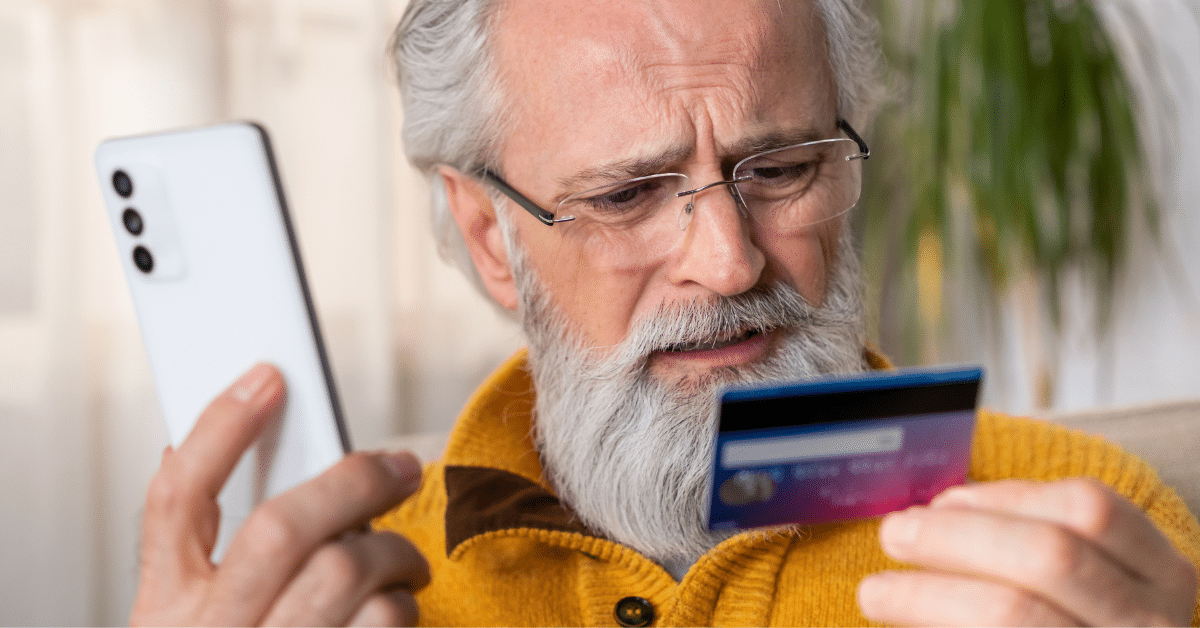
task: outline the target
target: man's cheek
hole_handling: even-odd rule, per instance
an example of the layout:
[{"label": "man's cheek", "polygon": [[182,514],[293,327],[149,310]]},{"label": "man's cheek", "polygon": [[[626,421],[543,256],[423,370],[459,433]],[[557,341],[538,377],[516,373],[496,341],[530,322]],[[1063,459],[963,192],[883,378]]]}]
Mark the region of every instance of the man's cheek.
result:
[{"label": "man's cheek", "polygon": [[791,237],[768,240],[763,246],[768,258],[768,273],[775,279],[790,284],[811,306],[820,307],[824,300],[827,282],[827,270],[835,267],[837,251],[836,242],[840,232],[836,227],[825,226],[810,228]]}]

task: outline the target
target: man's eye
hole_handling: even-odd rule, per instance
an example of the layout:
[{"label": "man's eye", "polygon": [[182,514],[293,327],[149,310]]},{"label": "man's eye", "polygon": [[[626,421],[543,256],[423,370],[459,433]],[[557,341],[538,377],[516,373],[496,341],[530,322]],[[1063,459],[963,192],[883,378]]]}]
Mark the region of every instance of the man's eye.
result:
[{"label": "man's eye", "polygon": [[640,191],[639,187],[631,187],[610,194],[602,197],[604,204],[609,205],[618,205],[631,202],[637,197]]},{"label": "man's eye", "polygon": [[806,162],[789,165],[755,167],[751,172],[753,180],[766,182],[771,181],[778,183],[799,181],[807,179],[816,169],[816,162]]},{"label": "man's eye", "polygon": [[653,199],[660,196],[659,191],[663,184],[659,181],[651,180],[628,185],[590,197],[581,199],[590,210],[600,213],[625,213],[640,210],[653,203]]}]

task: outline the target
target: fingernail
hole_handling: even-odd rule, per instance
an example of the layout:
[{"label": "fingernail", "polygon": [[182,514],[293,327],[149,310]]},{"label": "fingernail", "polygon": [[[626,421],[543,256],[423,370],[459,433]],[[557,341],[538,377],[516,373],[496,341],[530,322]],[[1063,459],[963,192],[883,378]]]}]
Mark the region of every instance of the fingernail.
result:
[{"label": "fingernail", "polygon": [[889,580],[886,573],[880,573],[867,576],[860,583],[858,589],[858,599],[860,607],[866,614],[884,604],[888,598]]},{"label": "fingernail", "polygon": [[232,395],[241,402],[248,402],[256,396],[263,388],[272,373],[272,369],[267,363],[258,363],[239,378],[231,388]]},{"label": "fingernail", "polygon": [[974,501],[974,495],[970,489],[964,486],[954,486],[944,491],[935,497],[930,503],[931,506],[938,506],[950,504],[958,504],[971,505]]},{"label": "fingernail", "polygon": [[883,520],[880,530],[880,539],[886,550],[892,550],[903,549],[914,545],[919,534],[920,522],[917,516],[904,512],[891,514]]},{"label": "fingernail", "polygon": [[420,463],[414,455],[406,451],[400,452],[391,452],[387,453],[382,457],[382,461],[386,468],[399,480],[403,482],[412,482],[419,479],[421,472],[421,467]]}]

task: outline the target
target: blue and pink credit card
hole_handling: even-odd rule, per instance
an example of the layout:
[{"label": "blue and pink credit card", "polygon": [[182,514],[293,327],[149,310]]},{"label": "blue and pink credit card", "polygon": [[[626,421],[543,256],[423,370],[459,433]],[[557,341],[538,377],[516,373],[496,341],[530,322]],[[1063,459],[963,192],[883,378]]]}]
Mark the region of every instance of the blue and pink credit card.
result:
[{"label": "blue and pink credit card", "polygon": [[709,528],[713,530],[741,529],[797,523],[806,524],[870,517],[926,503],[945,489],[966,481],[982,370],[976,366],[865,373],[772,387],[731,389],[722,394],[716,449],[709,494]]}]

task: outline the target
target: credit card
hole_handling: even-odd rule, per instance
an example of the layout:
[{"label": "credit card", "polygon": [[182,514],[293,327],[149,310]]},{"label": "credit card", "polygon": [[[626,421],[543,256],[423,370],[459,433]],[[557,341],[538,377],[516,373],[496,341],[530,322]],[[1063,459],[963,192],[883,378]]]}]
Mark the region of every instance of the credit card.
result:
[{"label": "credit card", "polygon": [[982,370],[978,366],[874,372],[758,388],[736,388],[725,391],[721,399],[719,429],[710,479],[708,523],[711,530],[743,529],[788,524],[808,524],[873,517],[927,502],[946,489],[966,481]]}]

